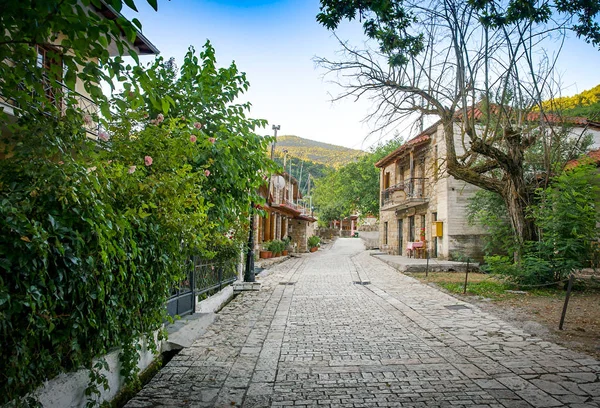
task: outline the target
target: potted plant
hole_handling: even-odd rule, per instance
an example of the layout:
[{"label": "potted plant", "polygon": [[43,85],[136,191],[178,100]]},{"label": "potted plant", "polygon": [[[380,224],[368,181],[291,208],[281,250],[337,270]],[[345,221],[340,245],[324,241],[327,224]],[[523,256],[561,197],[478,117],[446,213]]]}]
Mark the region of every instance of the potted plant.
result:
[{"label": "potted plant", "polygon": [[274,240],[272,241],[271,241],[268,249],[272,252],[273,257],[279,257],[281,254],[281,241],[279,240]]},{"label": "potted plant", "polygon": [[310,247],[310,252],[314,252],[317,251],[319,246],[320,246],[320,237],[314,235],[310,237],[309,237],[307,242],[309,249]]},{"label": "potted plant", "polygon": [[259,254],[260,258],[267,259],[272,257],[272,253],[270,249],[271,241],[267,241],[263,243],[263,247],[259,252]]},{"label": "potted plant", "polygon": [[284,248],[282,252],[283,256],[287,256],[289,252],[290,248],[291,238],[288,236],[287,236],[283,239],[284,247]]}]

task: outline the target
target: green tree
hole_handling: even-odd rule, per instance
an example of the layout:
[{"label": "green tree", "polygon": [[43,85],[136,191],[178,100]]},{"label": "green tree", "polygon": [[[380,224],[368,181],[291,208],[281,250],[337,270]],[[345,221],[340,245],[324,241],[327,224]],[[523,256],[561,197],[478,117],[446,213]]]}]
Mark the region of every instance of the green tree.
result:
[{"label": "green tree", "polygon": [[147,125],[160,114],[179,121],[181,127],[190,127],[196,128],[198,152],[191,164],[194,168],[211,173],[206,179],[206,199],[210,202],[209,219],[221,220],[217,225],[223,234],[244,227],[251,202],[259,203],[264,199],[258,195],[258,189],[265,181],[263,176],[275,170],[275,163],[269,159],[266,153],[272,138],[259,136],[256,132],[267,125],[267,120],[248,118],[251,103],[235,103],[250,86],[245,74],[239,71],[234,62],[223,68],[218,68],[214,48],[208,40],[199,53],[191,46],[186,54],[179,70],[171,60],[166,61],[160,56],[144,70],[137,68],[128,73],[133,84],[139,84],[144,93],[141,99],[129,100],[129,85],[121,98],[115,101],[115,108],[127,105],[126,111],[139,109],[139,103],[148,116],[135,123],[127,123],[116,117],[116,125],[131,128],[141,125]]},{"label": "green tree", "polygon": [[536,191],[540,203],[532,208],[532,217],[536,220],[536,224],[540,230],[540,239],[535,245],[540,257],[548,262],[556,280],[565,279],[571,273],[584,267],[590,261],[596,248],[594,244],[598,242],[599,232],[597,226],[600,221],[598,204],[600,189],[600,179],[596,165],[580,165],[567,170],[554,178],[550,187]]},{"label": "green tree", "polygon": [[402,142],[397,138],[390,141],[373,147],[368,154],[362,156],[355,161],[332,171],[323,178],[317,181],[314,192],[314,202],[319,211],[319,219],[325,223],[358,212],[363,215],[370,214],[379,215],[379,170],[374,166],[376,162],[400,146]]}]

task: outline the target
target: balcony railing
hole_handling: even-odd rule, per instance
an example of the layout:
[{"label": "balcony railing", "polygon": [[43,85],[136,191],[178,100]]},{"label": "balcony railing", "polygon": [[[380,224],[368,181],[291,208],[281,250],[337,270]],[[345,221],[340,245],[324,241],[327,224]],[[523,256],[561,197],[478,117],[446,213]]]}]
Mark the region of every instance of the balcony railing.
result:
[{"label": "balcony railing", "polygon": [[[425,186],[428,178],[411,178],[392,186],[386,189],[381,192],[381,203],[382,207],[395,207],[417,205],[420,203],[425,202],[429,199],[426,194]],[[393,194],[401,190],[403,194],[395,196]]]},{"label": "balcony railing", "polygon": [[[86,132],[96,138],[99,133],[99,124],[97,120],[99,112],[98,106],[89,98],[69,88],[64,84],[58,81],[53,80],[45,76],[42,81],[42,87],[43,97],[38,97],[33,99],[34,103],[30,104],[26,107],[18,105],[15,100],[6,98],[0,95],[0,103],[10,107],[14,110],[12,114],[18,115],[18,111],[29,109],[33,109],[43,114],[53,116],[56,114],[63,116],[69,106],[81,112],[82,118],[82,127]],[[37,92],[32,96],[37,96]]]}]

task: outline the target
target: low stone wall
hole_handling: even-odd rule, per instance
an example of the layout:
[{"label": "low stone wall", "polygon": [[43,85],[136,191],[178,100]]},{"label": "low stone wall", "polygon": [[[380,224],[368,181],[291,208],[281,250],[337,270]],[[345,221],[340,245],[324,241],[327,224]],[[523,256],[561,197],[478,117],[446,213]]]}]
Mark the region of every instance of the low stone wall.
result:
[{"label": "low stone wall", "polygon": [[358,231],[373,232],[378,232],[379,230],[379,226],[378,224],[374,224],[372,225],[361,225],[358,227]]},{"label": "low stone wall", "polygon": [[322,239],[329,240],[331,240],[340,235],[339,229],[331,228],[316,228],[314,234],[318,236]]}]

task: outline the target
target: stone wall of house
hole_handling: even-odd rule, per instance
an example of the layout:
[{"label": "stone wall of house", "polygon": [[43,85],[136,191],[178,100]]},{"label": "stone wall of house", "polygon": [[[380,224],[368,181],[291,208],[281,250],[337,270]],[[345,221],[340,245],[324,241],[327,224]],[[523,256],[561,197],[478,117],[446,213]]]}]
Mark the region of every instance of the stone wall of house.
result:
[{"label": "stone wall of house", "polygon": [[292,246],[294,246],[295,252],[308,252],[307,244],[307,240],[309,236],[313,235],[314,229],[313,224],[303,220],[294,219],[289,222],[289,229],[288,233],[292,238]]}]

